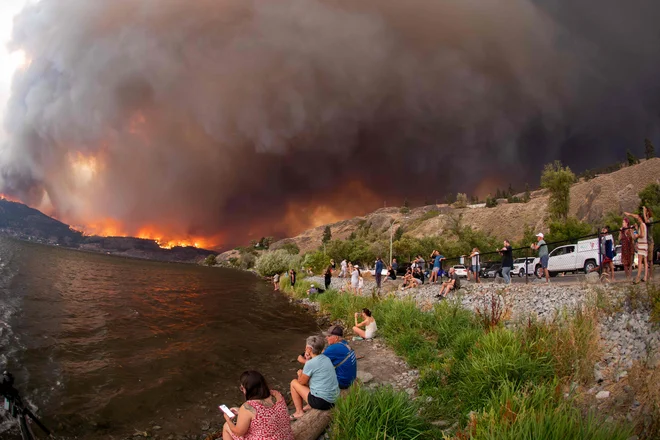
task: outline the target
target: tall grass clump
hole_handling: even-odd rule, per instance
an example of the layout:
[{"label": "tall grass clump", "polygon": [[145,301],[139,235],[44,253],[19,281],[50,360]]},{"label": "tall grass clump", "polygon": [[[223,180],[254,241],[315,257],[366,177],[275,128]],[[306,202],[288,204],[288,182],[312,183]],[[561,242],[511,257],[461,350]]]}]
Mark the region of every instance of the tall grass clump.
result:
[{"label": "tall grass clump", "polygon": [[525,347],[525,351],[539,359],[551,358],[555,375],[562,379],[571,379],[586,383],[591,377],[594,363],[598,360],[599,351],[598,344],[597,317],[595,309],[578,308],[572,316],[557,316],[552,322],[540,322],[530,318],[520,331],[520,337]]},{"label": "tall grass clump", "polygon": [[403,392],[398,392],[386,387],[370,390],[357,386],[352,386],[346,395],[337,401],[334,412],[334,418],[329,430],[330,438],[334,440],[353,440],[360,439],[407,440],[432,438],[428,426],[418,415],[419,406]]},{"label": "tall grass clump", "polygon": [[553,381],[541,385],[522,388],[505,386],[493,393],[485,410],[471,419],[466,428],[458,433],[456,438],[469,438],[473,440],[521,440],[525,439],[562,440],[626,440],[632,435],[631,430],[614,424],[605,424],[591,413],[584,417],[578,408],[561,396],[559,382]]}]

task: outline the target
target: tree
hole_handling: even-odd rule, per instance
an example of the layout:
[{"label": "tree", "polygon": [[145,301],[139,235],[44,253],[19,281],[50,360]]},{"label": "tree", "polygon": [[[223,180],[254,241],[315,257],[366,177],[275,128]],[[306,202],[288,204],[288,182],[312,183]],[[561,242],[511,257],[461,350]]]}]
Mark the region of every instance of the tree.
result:
[{"label": "tree", "polygon": [[560,161],[556,161],[545,165],[541,178],[541,186],[550,191],[550,197],[548,209],[551,218],[555,219],[564,220],[567,218],[570,206],[570,190],[571,186],[575,181],[575,174],[571,171],[569,167],[563,167]]},{"label": "tree", "polygon": [[457,208],[466,208],[468,204],[468,198],[466,194],[464,193],[458,193],[456,197],[456,202],[454,203],[454,207]]},{"label": "tree", "polygon": [[594,229],[590,224],[579,221],[576,217],[568,217],[562,221],[556,220],[549,224],[549,232],[546,236],[545,241],[549,243],[565,241],[572,241],[589,235],[596,231]]},{"label": "tree", "polygon": [[[639,211],[641,214],[641,207],[644,206],[651,209],[654,216],[653,220],[657,220],[660,215],[660,184],[656,183],[647,185],[643,190],[639,192],[640,202]],[[660,225],[655,225],[652,229],[655,244],[660,242]]]},{"label": "tree", "polygon": [[496,198],[492,198],[489,193],[489,195],[486,198],[485,203],[487,208],[491,208],[497,206],[498,204],[497,200]]},{"label": "tree", "polygon": [[651,141],[647,138],[645,140],[645,156],[647,160],[652,158],[655,157],[655,152],[654,147]]},{"label": "tree", "polygon": [[332,235],[330,226],[328,225],[326,225],[326,226],[323,233],[322,240],[322,244],[325,245],[332,239]]},{"label": "tree", "polygon": [[296,256],[293,256],[283,249],[265,252],[259,256],[255,264],[255,268],[260,275],[265,276],[272,276],[276,274],[285,272],[292,267],[293,260]]},{"label": "tree", "polygon": [[639,161],[634,154],[628,149],[626,152],[626,154],[628,165],[634,165],[640,162]]},{"label": "tree", "polygon": [[295,242],[291,241],[288,241],[279,246],[279,249],[283,249],[287,251],[290,255],[295,255],[299,254],[300,250],[298,246]]},{"label": "tree", "polygon": [[204,261],[204,264],[208,266],[214,266],[216,263],[216,256],[213,254],[211,254],[207,256]]},{"label": "tree", "polygon": [[400,240],[404,233],[404,229],[402,226],[398,226],[394,233],[393,240],[395,241]]},{"label": "tree", "polygon": [[525,186],[525,191],[523,197],[523,202],[526,203],[530,201],[531,197],[530,188],[529,189],[529,184],[526,183]]},{"label": "tree", "polygon": [[405,199],[403,205],[400,209],[400,213],[404,214],[408,214],[410,212],[410,208],[409,203],[407,199]]}]

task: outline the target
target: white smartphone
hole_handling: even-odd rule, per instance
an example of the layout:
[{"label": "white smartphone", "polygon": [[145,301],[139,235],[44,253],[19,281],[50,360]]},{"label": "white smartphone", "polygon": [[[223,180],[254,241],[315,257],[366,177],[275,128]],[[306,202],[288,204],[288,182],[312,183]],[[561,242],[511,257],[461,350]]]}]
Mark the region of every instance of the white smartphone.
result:
[{"label": "white smartphone", "polygon": [[236,417],[236,414],[231,411],[227,406],[223,404],[224,405],[219,405],[219,409],[226,414],[229,418],[233,418]]}]

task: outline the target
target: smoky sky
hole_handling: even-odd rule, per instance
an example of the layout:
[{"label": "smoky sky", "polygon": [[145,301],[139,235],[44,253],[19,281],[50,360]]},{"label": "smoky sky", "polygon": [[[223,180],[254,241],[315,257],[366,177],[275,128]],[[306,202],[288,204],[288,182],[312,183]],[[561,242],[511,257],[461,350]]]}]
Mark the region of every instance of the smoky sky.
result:
[{"label": "smoky sky", "polygon": [[[659,1],[463,0],[251,0],[42,0],[28,6],[15,20],[12,48],[24,50],[32,63],[15,75],[4,124],[11,139],[0,147],[0,191],[38,204],[46,195],[58,216],[76,225],[112,217],[133,231],[146,224],[156,225],[178,234],[225,235],[224,245],[245,242],[249,234],[291,234],[283,219],[310,214],[301,207],[325,205],[344,215],[362,213],[388,202],[436,200],[457,191],[470,193],[487,177],[519,187],[528,181],[534,186],[544,163],[558,158],[578,171],[620,161],[628,148],[641,154],[645,138],[658,139],[660,52]],[[96,161],[82,171],[71,164],[92,159]]]}]

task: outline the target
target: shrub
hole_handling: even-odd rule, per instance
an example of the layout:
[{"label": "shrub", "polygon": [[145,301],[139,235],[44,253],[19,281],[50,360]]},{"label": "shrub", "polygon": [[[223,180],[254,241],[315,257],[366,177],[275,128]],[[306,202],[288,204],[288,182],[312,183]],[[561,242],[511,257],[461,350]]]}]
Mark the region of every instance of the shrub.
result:
[{"label": "shrub", "polygon": [[489,194],[486,198],[485,203],[487,208],[492,208],[497,206],[498,204],[498,203],[496,198],[492,198]]},{"label": "shrub", "polygon": [[258,273],[263,276],[272,276],[278,273],[286,272],[291,267],[292,257],[286,250],[280,249],[281,250],[267,251],[261,254],[257,259],[255,264],[255,268]]},{"label": "shrub", "polygon": [[570,401],[563,401],[557,382],[551,382],[540,386],[516,388],[508,384],[493,393],[485,411],[475,417],[464,432],[459,433],[459,437],[465,435],[474,440],[516,440],[520,439],[569,440],[588,439],[592,440],[627,439],[633,432],[613,424],[604,424],[592,414],[583,417],[578,408],[572,406]]},{"label": "shrub", "polygon": [[303,261],[303,266],[308,269],[310,266],[315,273],[320,273],[329,266],[330,262],[330,257],[321,251],[316,251],[305,254]]},{"label": "shrub", "polygon": [[464,193],[458,193],[456,197],[456,202],[452,205],[456,208],[466,208],[468,204],[468,198],[466,194]]},{"label": "shrub", "polygon": [[216,263],[216,256],[212,254],[211,254],[207,256],[204,261],[203,264],[207,266],[214,266]]},{"label": "shrub", "polygon": [[429,432],[427,424],[418,415],[419,405],[410,400],[406,393],[398,392],[386,387],[370,390],[357,386],[352,386],[346,395],[337,401],[334,412],[334,418],[329,430],[330,438],[334,440],[377,439],[390,440],[400,440],[429,438]]},{"label": "shrub", "polygon": [[572,316],[558,316],[551,322],[540,322],[529,318],[526,326],[520,330],[521,336],[526,352],[538,359],[550,359],[556,376],[563,379],[571,379],[585,383],[592,378],[593,364],[598,360],[598,339],[596,310],[578,308]]}]

